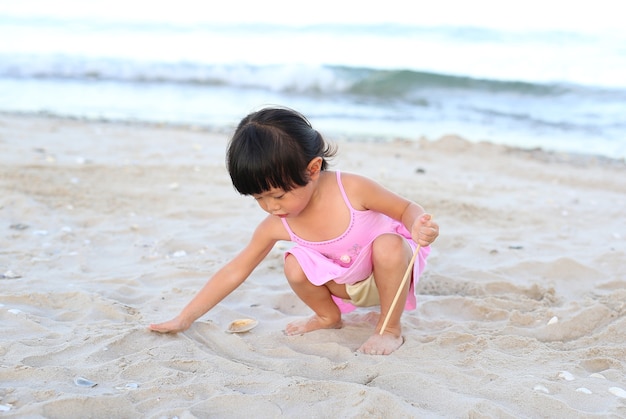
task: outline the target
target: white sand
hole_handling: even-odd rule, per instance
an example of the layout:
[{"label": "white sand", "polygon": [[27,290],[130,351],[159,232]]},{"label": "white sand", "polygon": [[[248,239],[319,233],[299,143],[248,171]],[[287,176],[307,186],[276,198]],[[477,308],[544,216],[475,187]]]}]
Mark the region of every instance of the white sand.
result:
[{"label": "white sand", "polygon": [[[282,274],[282,251],[288,245],[280,244],[245,284],[181,335],[161,335],[147,331],[147,324],[174,317],[216,269],[242,248],[254,226],[264,215],[251,198],[240,197],[231,186],[223,162],[227,135],[183,129],[0,115],[0,417],[111,417],[184,418],[201,417],[334,417],[346,418],[471,417],[626,417],[626,167],[623,162],[521,151],[488,144],[474,144],[452,137],[432,142],[365,143],[338,141],[341,150],[332,167],[367,175],[428,208],[442,226],[420,286],[419,308],[402,317],[406,343],[391,356],[367,356],[353,353],[372,331],[363,320],[366,309],[345,316],[346,328],[288,337],[281,332],[288,321],[311,314],[291,291]],[[230,321],[244,317],[259,319],[259,326],[242,335],[224,333]],[[80,375],[96,382],[95,388],[78,387],[73,380]]]}]

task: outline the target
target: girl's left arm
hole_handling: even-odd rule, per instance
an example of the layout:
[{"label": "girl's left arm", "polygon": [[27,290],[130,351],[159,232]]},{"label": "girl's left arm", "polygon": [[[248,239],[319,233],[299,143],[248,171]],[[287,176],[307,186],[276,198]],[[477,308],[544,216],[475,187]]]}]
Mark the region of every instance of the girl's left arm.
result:
[{"label": "girl's left arm", "polygon": [[383,213],[403,223],[416,243],[422,246],[428,246],[436,239],[439,233],[439,226],[432,218],[431,214],[427,213],[422,206],[391,191],[374,181],[358,175],[342,173],[343,184],[349,194],[349,198],[355,209],[367,209]]}]

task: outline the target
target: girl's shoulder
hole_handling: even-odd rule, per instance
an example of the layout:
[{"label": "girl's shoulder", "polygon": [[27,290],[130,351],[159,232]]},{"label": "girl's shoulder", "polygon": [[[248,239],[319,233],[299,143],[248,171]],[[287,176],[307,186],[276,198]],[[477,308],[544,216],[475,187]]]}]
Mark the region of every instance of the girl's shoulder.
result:
[{"label": "girl's shoulder", "polygon": [[350,202],[351,206],[356,210],[362,210],[366,209],[365,203],[371,192],[372,187],[376,185],[373,181],[366,177],[358,174],[346,172],[341,172],[340,177],[341,184],[347,198]]},{"label": "girl's shoulder", "polygon": [[254,234],[255,238],[262,240],[274,241],[283,240],[290,240],[290,237],[281,220],[279,217],[268,215],[259,223]]},{"label": "girl's shoulder", "polygon": [[340,174],[340,179],[343,186],[347,193],[350,191],[357,192],[361,189],[370,187],[374,182],[374,181],[362,175],[349,172],[343,172],[343,170]]}]

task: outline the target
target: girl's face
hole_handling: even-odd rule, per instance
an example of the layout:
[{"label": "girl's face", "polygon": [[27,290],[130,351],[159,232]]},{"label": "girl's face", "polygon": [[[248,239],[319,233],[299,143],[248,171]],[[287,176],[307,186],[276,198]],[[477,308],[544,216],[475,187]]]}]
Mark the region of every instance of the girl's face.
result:
[{"label": "girl's face", "polygon": [[288,192],[278,188],[273,188],[260,194],[252,195],[262,209],[268,213],[283,218],[297,217],[306,207],[311,197],[311,182],[305,186],[293,189]]},{"label": "girl's face", "polygon": [[287,192],[279,188],[273,188],[260,194],[256,194],[252,195],[264,211],[281,218],[293,218],[298,216],[308,205],[314,193],[320,174],[323,161],[321,157],[316,157],[309,162],[307,169],[310,180],[305,186],[295,188]]}]

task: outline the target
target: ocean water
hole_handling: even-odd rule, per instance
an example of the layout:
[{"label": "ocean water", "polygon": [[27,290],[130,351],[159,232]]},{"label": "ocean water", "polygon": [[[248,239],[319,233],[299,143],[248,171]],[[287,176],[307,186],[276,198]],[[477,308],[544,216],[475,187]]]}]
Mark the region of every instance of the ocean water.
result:
[{"label": "ocean water", "polygon": [[[73,0],[0,2],[0,111],[50,114],[86,118],[190,124],[229,130],[246,114],[265,105],[278,104],[295,108],[305,114],[319,131],[331,138],[415,139],[424,136],[432,140],[452,132],[473,141],[488,141],[524,147],[602,155],[614,158],[626,158],[626,28],[602,0],[578,8],[559,1],[541,14],[541,3],[531,1],[538,9],[531,13],[500,14],[489,20],[479,6],[468,8],[431,10],[421,14],[391,13],[398,2],[392,0],[381,13],[347,1],[343,8],[323,10],[330,2],[315,5],[316,13],[280,14],[251,2],[241,1],[221,11],[208,9],[204,2],[184,0],[166,8],[147,1],[78,2]],[[577,12],[577,19],[563,19],[566,11]],[[276,2],[284,11],[293,9],[289,2]]]}]

